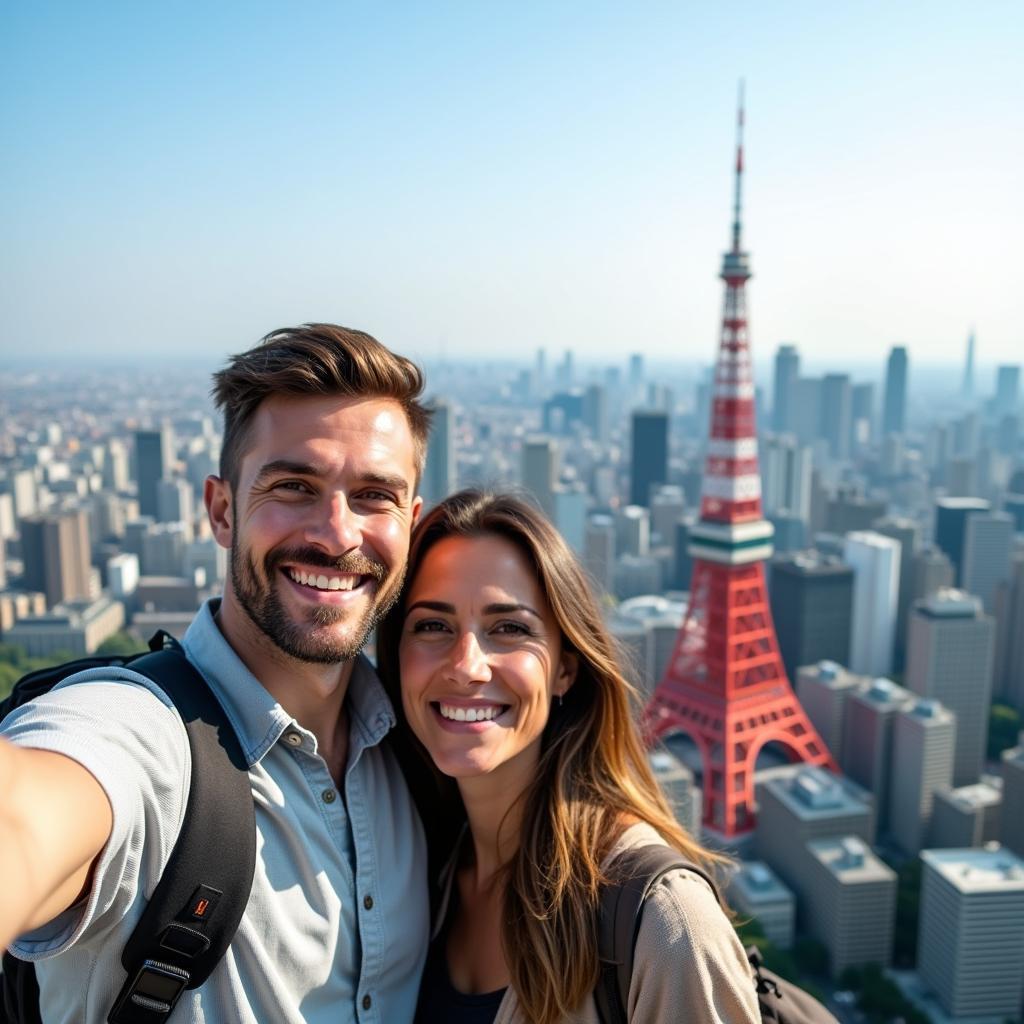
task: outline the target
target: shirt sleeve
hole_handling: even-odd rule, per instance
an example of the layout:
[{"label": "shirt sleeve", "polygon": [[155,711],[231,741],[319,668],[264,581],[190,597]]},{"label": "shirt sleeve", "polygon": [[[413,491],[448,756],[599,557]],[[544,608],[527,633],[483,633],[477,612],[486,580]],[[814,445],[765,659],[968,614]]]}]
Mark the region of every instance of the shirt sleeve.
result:
[{"label": "shirt sleeve", "polygon": [[190,763],[187,735],[179,715],[155,684],[143,685],[130,681],[110,681],[107,669],[107,680],[65,684],[12,712],[3,723],[3,737],[18,745],[60,753],[80,763],[97,779],[108,797],[113,813],[112,833],[97,862],[89,894],[46,925],[20,936],[10,948],[21,959],[40,960],[54,956],[79,943],[98,941],[135,907],[138,913],[158,881],[179,832],[189,789]]},{"label": "shirt sleeve", "polygon": [[748,962],[734,930],[707,883],[693,872],[678,870],[665,875],[647,899],[641,920],[628,1001],[628,1017],[631,1024],[655,1021],[684,1020],[708,1024],[759,1024],[760,1018],[755,985]]}]

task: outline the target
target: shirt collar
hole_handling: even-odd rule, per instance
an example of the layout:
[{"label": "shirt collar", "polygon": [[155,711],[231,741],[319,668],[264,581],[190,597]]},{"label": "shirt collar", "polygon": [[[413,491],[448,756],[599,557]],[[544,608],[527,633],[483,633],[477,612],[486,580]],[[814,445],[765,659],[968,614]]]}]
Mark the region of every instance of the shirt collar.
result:
[{"label": "shirt collar", "polygon": [[[220,702],[239,739],[249,767],[257,764],[294,721],[248,669],[222,634],[214,619],[221,600],[215,597],[204,604],[194,619],[182,641],[187,656],[201,672]],[[396,722],[394,710],[373,667],[362,654],[355,661],[345,701],[350,715],[350,765],[362,750],[379,743]]]}]

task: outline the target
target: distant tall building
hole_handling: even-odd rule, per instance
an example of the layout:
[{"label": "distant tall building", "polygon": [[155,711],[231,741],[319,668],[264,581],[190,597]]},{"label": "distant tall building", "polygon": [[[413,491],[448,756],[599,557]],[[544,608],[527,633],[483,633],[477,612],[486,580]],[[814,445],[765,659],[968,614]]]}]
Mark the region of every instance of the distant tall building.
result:
[{"label": "distant tall building", "polygon": [[762,472],[762,499],[764,511],[770,516],[783,512],[792,514],[809,524],[810,516],[810,487],[812,466],[811,449],[800,445],[792,435],[766,437],[760,447],[760,461]]},{"label": "distant tall building", "polygon": [[1012,414],[1017,412],[1020,402],[1019,392],[1020,386],[1020,365],[1002,365],[997,368],[996,389],[993,412],[997,416]]},{"label": "distant tall building", "polygon": [[49,607],[69,601],[84,600],[91,597],[91,570],[88,516],[81,509],[26,517],[20,523],[22,555],[24,566],[24,590],[44,593]]},{"label": "distant tall building", "polygon": [[584,425],[590,432],[592,438],[601,445],[607,443],[609,434],[609,411],[608,394],[605,388],[599,384],[591,384],[584,392],[582,404],[582,420]]},{"label": "distant tall building", "polygon": [[[955,583],[955,573],[952,563],[947,555],[937,547],[928,544],[914,555],[911,562],[911,603],[933,595],[942,589],[953,587]],[[907,614],[909,619],[909,607]]]},{"label": "distant tall building", "polygon": [[839,764],[845,764],[845,731],[846,709],[849,698],[863,686],[864,679],[850,672],[834,661],[823,660],[811,665],[802,665],[796,672],[796,691],[799,699],[815,727]]},{"label": "distant tall building", "polygon": [[532,495],[553,524],[555,517],[555,491],[558,478],[558,451],[554,441],[547,437],[531,437],[524,441],[522,452],[522,482],[524,489]]},{"label": "distant tall building", "polygon": [[966,400],[972,400],[974,396],[974,374],[975,352],[975,334],[972,328],[968,336],[967,342],[964,372],[961,389],[961,395]]},{"label": "distant tall building", "polygon": [[850,377],[846,374],[831,373],[825,375],[822,381],[821,426],[821,436],[827,442],[830,454],[835,458],[841,459],[848,458],[852,425],[852,398]]},{"label": "distant tall building", "polygon": [[960,850],[927,850],[920,853],[923,864],[918,950],[918,971],[923,981],[937,996],[943,1010],[952,1018],[968,1018],[998,1021],[1019,1019],[1024,995],[1024,862],[1008,850]]},{"label": "distant tall building", "polygon": [[182,522],[187,524],[191,531],[195,516],[195,498],[191,484],[185,480],[178,478],[157,481],[158,522]]},{"label": "distant tall building", "polygon": [[938,790],[935,794],[934,805],[928,845],[933,849],[948,849],[979,848],[990,842],[998,842],[1002,800],[1001,788],[984,779],[970,785]]},{"label": "distant tall building", "polygon": [[908,637],[908,655],[905,679],[908,687],[920,696],[938,700],[957,716],[957,733],[953,780],[955,787],[977,782],[983,768],[987,740],[989,707],[991,699],[995,636],[994,620],[984,613],[979,599],[960,591],[946,590],[915,604],[911,612]]},{"label": "distant tall building", "polygon": [[675,526],[685,511],[685,496],[682,488],[675,485],[664,485],[655,489],[651,497],[650,512],[652,533],[657,536],[657,544],[669,546],[675,551]]},{"label": "distant tall building", "polygon": [[960,585],[966,532],[966,523],[969,516],[977,512],[988,512],[992,506],[986,500],[970,497],[950,497],[939,499],[936,504],[935,543],[948,557],[954,568],[956,585]]},{"label": "distant tall building", "polygon": [[904,854],[914,858],[927,843],[936,793],[951,786],[956,735],[956,717],[937,700],[920,699],[899,709],[893,717],[892,760],[890,799],[889,833]]},{"label": "distant tall building", "polygon": [[905,660],[906,624],[910,605],[914,599],[913,588],[913,573],[914,557],[919,546],[920,526],[913,520],[901,517],[889,516],[875,522],[873,530],[900,543],[900,561],[896,627],[894,649],[894,664],[897,671],[902,671]]},{"label": "distant tall building", "polygon": [[668,483],[668,416],[666,412],[637,410],[632,414],[632,449],[630,503],[634,505],[649,506],[651,489],[655,485]]},{"label": "distant tall building", "polygon": [[887,503],[883,500],[870,499],[848,487],[840,487],[835,496],[828,500],[825,518],[825,529],[840,536],[853,531],[871,530],[875,522],[886,514]]},{"label": "distant tall building", "polygon": [[1024,555],[1016,555],[1012,561],[1010,579],[1001,587],[996,604],[997,638],[996,671],[994,682],[994,691],[1000,701],[1013,707],[1024,715]]},{"label": "distant tall building", "polygon": [[616,534],[614,521],[611,516],[602,514],[590,515],[585,528],[583,559],[584,566],[603,591],[607,594],[613,593],[613,576],[616,553]]},{"label": "distant tall building", "polygon": [[806,444],[813,445],[820,437],[822,398],[822,382],[820,378],[799,377],[796,382],[793,405],[793,419],[792,428],[798,438]]},{"label": "distant tall building", "polygon": [[170,477],[174,453],[174,442],[170,427],[164,426],[157,430],[140,430],[135,433],[136,455],[136,474],[140,511],[142,515],[158,518],[159,512],[158,485],[160,481]]},{"label": "distant tall building", "polygon": [[854,383],[851,394],[852,421],[851,428],[851,448],[856,448],[871,441],[875,432],[875,384],[868,382]]},{"label": "distant tall building", "polygon": [[845,665],[849,660],[854,586],[854,571],[838,560],[822,556],[814,552],[804,552],[792,556],[775,558],[771,563],[770,602],[781,654],[789,678],[795,678],[798,667],[829,660]]},{"label": "distant tall building", "polygon": [[734,873],[730,877],[728,893],[729,904],[744,917],[755,918],[767,939],[780,949],[788,949],[793,945],[795,914],[795,901],[793,893],[763,861],[742,860],[737,862]]},{"label": "distant tall building", "polygon": [[777,433],[793,433],[796,428],[796,392],[799,373],[800,358],[797,349],[791,345],[779,345],[775,359],[772,419],[773,430]]},{"label": "distant tall building", "polygon": [[889,791],[892,774],[892,741],[894,716],[909,704],[911,697],[909,692],[886,678],[876,678],[870,683],[858,688],[851,693],[845,704],[844,760],[841,766],[846,775],[873,795],[875,803],[875,823],[879,835],[885,835],[890,827]]},{"label": "distant tall building", "polygon": [[554,524],[572,550],[581,554],[585,547],[585,536],[588,502],[588,496],[584,487],[578,483],[563,485],[556,490],[554,495],[555,513]]},{"label": "distant tall building", "polygon": [[849,667],[855,672],[875,676],[888,676],[892,669],[899,586],[899,542],[870,531],[860,531],[847,534],[844,545],[844,559],[854,570],[854,592]]},{"label": "distant tall building", "polygon": [[882,428],[883,435],[891,433],[905,433],[908,362],[907,350],[903,347],[893,347],[888,360],[885,381]]},{"label": "distant tall building", "polygon": [[998,588],[1009,579],[1013,541],[1014,523],[1012,517],[1002,512],[982,512],[971,515],[966,519],[965,528],[964,554],[962,568],[962,588],[980,597],[987,612],[993,612]]},{"label": "distant tall building", "polygon": [[427,457],[421,487],[422,494],[427,507],[437,504],[456,489],[456,468],[454,438],[454,417],[451,405],[445,401],[434,401],[433,406],[433,414],[428,444]]},{"label": "distant tall building", "polygon": [[618,511],[615,518],[616,530],[616,549],[619,553],[634,556],[647,556],[650,546],[650,513],[647,508],[639,505],[628,505]]}]

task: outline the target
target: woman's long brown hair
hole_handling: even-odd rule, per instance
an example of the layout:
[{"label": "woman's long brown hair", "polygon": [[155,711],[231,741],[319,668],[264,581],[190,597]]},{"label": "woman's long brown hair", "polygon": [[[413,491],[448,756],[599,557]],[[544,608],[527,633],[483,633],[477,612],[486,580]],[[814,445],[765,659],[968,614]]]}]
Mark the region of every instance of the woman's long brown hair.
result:
[{"label": "woman's long brown hair", "polygon": [[[451,496],[428,513],[415,530],[411,543],[406,588],[378,632],[378,663],[400,718],[402,705],[398,688],[398,655],[408,583],[415,578],[428,551],[444,537],[497,535],[515,544],[535,570],[541,588],[558,623],[567,649],[577,653],[579,664],[575,680],[560,706],[553,705],[543,737],[540,763],[533,783],[522,796],[521,844],[507,865],[503,948],[513,984],[526,1019],[537,1024],[555,1024],[579,1007],[598,979],[596,915],[604,859],[625,827],[640,820],[648,823],[689,860],[706,865],[721,858],[708,853],[677,824],[653,776],[634,721],[637,694],[622,675],[613,641],[606,628],[586,576],[561,536],[534,506],[515,496],[467,490]],[[452,805],[462,806],[448,779],[425,809],[427,822],[445,821]],[[453,801],[438,808],[437,799]]]}]

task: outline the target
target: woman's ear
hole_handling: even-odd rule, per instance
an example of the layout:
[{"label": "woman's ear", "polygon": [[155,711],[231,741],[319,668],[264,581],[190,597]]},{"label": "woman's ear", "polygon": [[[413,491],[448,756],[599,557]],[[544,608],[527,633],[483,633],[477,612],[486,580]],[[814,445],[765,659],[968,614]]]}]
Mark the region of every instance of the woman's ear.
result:
[{"label": "woman's ear", "polygon": [[553,689],[553,694],[560,697],[564,696],[574,683],[578,669],[579,655],[574,651],[563,649],[560,659],[558,673]]}]

